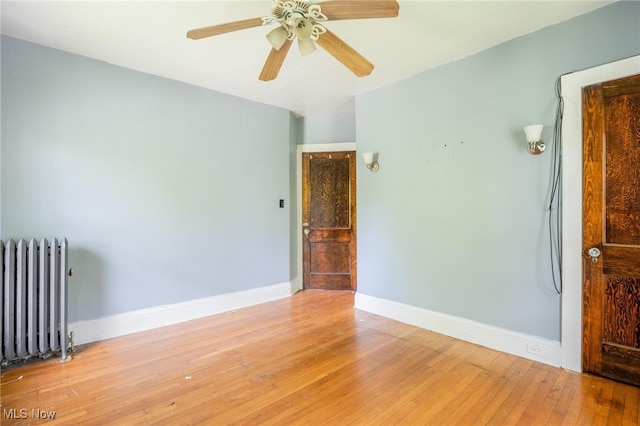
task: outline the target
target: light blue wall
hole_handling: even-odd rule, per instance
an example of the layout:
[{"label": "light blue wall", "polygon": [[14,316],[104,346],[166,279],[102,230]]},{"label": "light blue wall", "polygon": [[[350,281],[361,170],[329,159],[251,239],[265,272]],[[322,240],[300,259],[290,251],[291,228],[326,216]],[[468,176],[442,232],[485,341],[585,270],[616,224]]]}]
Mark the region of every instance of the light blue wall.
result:
[{"label": "light blue wall", "polygon": [[336,114],[334,115],[325,115],[302,117],[297,119],[297,139],[299,144],[322,144],[331,143],[356,142],[356,119],[355,114]]},{"label": "light blue wall", "polygon": [[290,277],[290,208],[279,208],[279,199],[292,206],[290,181],[292,136],[296,121],[287,110],[271,107],[2,36],[2,143],[1,222],[2,238],[67,236],[71,247],[70,264],[76,272],[70,283],[70,321],[98,318],[122,312],[287,282]]},{"label": "light blue wall", "polygon": [[556,105],[555,82],[561,74],[640,54],[640,2],[620,2],[564,23],[533,33],[464,59],[356,97],[358,151],[379,151],[380,172],[373,174],[358,163],[358,292],[545,338],[560,340],[560,299],[552,285],[546,224],[551,152],[535,157],[526,153],[523,125],[544,123],[543,141],[551,141]]}]

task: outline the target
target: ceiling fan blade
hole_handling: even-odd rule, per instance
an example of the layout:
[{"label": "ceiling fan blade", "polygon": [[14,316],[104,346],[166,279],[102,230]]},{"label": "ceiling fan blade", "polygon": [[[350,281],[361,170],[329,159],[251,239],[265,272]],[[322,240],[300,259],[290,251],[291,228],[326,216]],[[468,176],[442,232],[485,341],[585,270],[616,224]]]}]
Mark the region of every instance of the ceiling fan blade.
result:
[{"label": "ceiling fan blade", "polygon": [[381,18],[389,18],[398,16],[399,6],[398,2],[394,0],[343,0],[338,1],[328,1],[319,3],[322,13],[326,16],[329,21],[337,20],[356,19]]},{"label": "ceiling fan blade", "polygon": [[226,33],[246,29],[264,25],[262,18],[252,18],[249,19],[211,26],[191,30],[187,32],[187,37],[195,40]]},{"label": "ceiling fan blade", "polygon": [[280,70],[288,52],[292,44],[292,40],[287,39],[279,50],[272,48],[261,72],[259,79],[263,81],[267,81],[274,80],[277,76]]},{"label": "ceiling fan blade", "polygon": [[372,72],[374,65],[334,34],[327,29],[326,32],[319,36],[317,43],[320,46],[339,61],[346,67],[359,77],[367,76]]}]

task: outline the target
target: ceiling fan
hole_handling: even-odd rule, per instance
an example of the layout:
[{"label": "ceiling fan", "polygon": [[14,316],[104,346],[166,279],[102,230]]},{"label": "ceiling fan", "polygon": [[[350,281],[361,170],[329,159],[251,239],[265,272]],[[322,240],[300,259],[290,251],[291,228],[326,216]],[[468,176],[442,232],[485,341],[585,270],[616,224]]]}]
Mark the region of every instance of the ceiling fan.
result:
[{"label": "ceiling fan", "polygon": [[195,40],[264,25],[278,24],[278,26],[266,35],[272,47],[259,77],[261,81],[269,81],[276,78],[294,39],[297,39],[300,53],[306,55],[316,50],[316,43],[359,77],[368,76],[374,68],[373,64],[325,27],[321,22],[336,20],[398,17],[399,3],[394,0],[329,0],[316,2],[303,0],[272,0],[272,16],[254,18],[195,29],[187,31],[187,37]]}]

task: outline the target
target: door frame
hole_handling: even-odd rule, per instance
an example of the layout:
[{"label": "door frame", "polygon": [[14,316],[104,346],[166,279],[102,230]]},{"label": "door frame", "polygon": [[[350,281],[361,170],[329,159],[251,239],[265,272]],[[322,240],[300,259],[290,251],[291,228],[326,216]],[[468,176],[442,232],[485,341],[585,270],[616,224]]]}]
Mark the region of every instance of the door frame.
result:
[{"label": "door frame", "polygon": [[571,371],[582,372],[582,289],[583,285],[582,256],[582,197],[583,193],[582,176],[582,87],[640,73],[640,55],[562,76],[561,81],[562,87],[561,92],[564,103],[564,111],[562,131],[563,146],[562,151],[563,160],[562,183],[563,204],[562,217],[563,240],[562,249],[562,271],[563,283],[561,325],[562,367]]},{"label": "door frame", "polygon": [[[303,289],[303,282],[302,278],[303,274],[302,236],[302,153],[323,152],[356,151],[356,142],[342,142],[340,143],[306,144],[301,144],[296,146],[296,232],[296,253],[297,273],[291,284],[292,290],[292,294]],[[356,159],[356,170],[357,168],[357,157]]]}]

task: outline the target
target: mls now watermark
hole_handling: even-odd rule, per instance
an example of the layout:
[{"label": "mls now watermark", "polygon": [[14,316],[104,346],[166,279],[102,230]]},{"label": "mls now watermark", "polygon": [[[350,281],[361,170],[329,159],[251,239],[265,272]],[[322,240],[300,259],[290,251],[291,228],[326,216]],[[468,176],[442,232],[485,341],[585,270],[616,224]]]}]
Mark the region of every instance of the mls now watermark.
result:
[{"label": "mls now watermark", "polygon": [[54,420],[56,416],[56,411],[52,411],[42,410],[36,408],[30,409],[18,409],[15,408],[11,409],[3,409],[3,419],[35,419],[50,420]]}]

